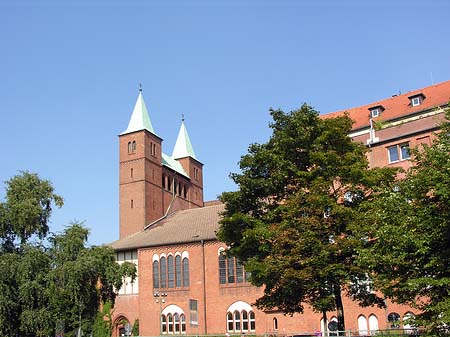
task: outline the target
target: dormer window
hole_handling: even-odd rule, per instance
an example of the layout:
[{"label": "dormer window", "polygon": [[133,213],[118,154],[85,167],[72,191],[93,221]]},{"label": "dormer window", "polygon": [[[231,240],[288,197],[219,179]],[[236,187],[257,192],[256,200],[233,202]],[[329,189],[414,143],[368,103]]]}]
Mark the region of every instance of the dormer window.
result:
[{"label": "dormer window", "polygon": [[413,107],[421,105],[424,99],[425,98],[423,94],[421,94],[412,96],[409,97],[411,106]]},{"label": "dormer window", "polygon": [[420,97],[415,97],[411,99],[411,105],[413,106],[417,106],[421,104],[421,102]]},{"label": "dormer window", "polygon": [[376,106],[369,108],[370,113],[370,117],[372,118],[379,117],[384,109],[382,106]]},{"label": "dormer window", "polygon": [[372,118],[377,117],[380,115],[380,112],[379,108],[374,108],[376,109],[372,109],[371,112],[371,116]]}]

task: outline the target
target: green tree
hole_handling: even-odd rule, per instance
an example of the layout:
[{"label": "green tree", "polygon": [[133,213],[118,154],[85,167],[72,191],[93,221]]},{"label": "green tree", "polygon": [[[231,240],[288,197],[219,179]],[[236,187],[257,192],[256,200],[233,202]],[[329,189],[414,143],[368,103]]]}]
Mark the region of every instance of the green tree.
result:
[{"label": "green tree", "polygon": [[2,270],[0,277],[0,334],[11,336],[26,334],[41,336],[48,335],[50,322],[50,313],[47,309],[48,298],[46,275],[51,265],[45,249],[39,241],[46,238],[49,231],[48,222],[54,205],[60,208],[63,204],[62,198],[54,192],[52,184],[47,180],[42,180],[37,174],[26,172],[20,174],[5,182],[6,188],[6,200],[0,203],[0,263]]},{"label": "green tree", "polygon": [[10,251],[17,248],[18,244],[25,244],[34,235],[41,239],[47,236],[49,229],[48,223],[52,212],[52,203],[60,208],[63,204],[63,198],[54,193],[53,187],[50,181],[40,179],[37,174],[22,171],[21,175],[17,175],[6,182],[6,201],[0,204],[0,235],[1,249],[4,251]]},{"label": "green tree", "polygon": [[50,238],[51,244],[49,252],[53,267],[49,274],[49,288],[52,295],[50,307],[55,314],[56,320],[63,327],[67,335],[76,334],[77,329],[81,328],[85,332],[91,330],[98,312],[98,308],[103,304],[104,308],[114,304],[116,294],[115,289],[119,289],[125,276],[135,277],[135,265],[130,263],[117,264],[115,260],[115,252],[110,248],[105,246],[99,247],[87,247],[88,230],[78,223],[73,223],[70,227],[66,228],[63,233]]},{"label": "green tree", "polygon": [[[361,228],[361,236],[370,237],[366,246],[359,249],[360,259],[359,263],[371,268],[376,279],[374,285],[388,297],[399,303],[403,303],[419,309],[421,313],[417,317],[417,324],[432,327],[432,333],[438,333],[440,328],[450,325],[450,124],[446,122],[434,143],[430,146],[423,146],[414,150],[412,158],[414,166],[407,172],[406,176],[384,191],[376,201],[366,205],[366,216],[360,221],[366,225]],[[449,111],[446,119],[450,117]]]},{"label": "green tree", "polygon": [[90,332],[101,304],[114,303],[116,289],[121,287],[123,278],[128,276],[135,278],[135,265],[128,263],[116,264],[114,251],[108,247],[87,247],[88,230],[78,223],[72,224],[61,233],[49,235],[49,228],[48,224],[53,205],[62,206],[62,198],[54,193],[52,185],[49,181],[40,179],[36,174],[24,172],[6,182],[6,200],[0,204],[0,266],[3,270],[0,274],[0,334],[7,336],[47,336],[62,332],[67,336],[74,336],[80,326],[84,332]]},{"label": "green tree", "polygon": [[264,286],[264,295],[255,302],[259,308],[278,308],[287,313],[303,312],[306,303],[326,317],[326,312],[337,310],[338,317],[338,330],[345,330],[342,297],[345,292],[363,305],[376,304],[383,305],[382,299],[367,290],[365,269],[355,264],[355,250],[359,242],[353,235],[354,222],[361,202],[372,198],[375,190],[394,177],[393,171],[386,169],[368,169],[364,145],[353,142],[348,136],[353,122],[348,116],[324,119],[320,118],[317,111],[305,104],[299,109],[288,114],[278,110],[271,110],[273,134],[267,143],[250,145],[248,153],[240,159],[241,173],[235,173],[230,176],[238,186],[238,191],[223,193],[221,197],[226,206],[218,237],[230,246],[229,253],[242,261],[247,271],[251,272],[251,282],[255,285]]},{"label": "green tree", "polygon": [[2,253],[0,256],[0,267],[2,272],[0,274],[0,334],[6,336],[17,336],[19,329],[19,315],[21,307],[17,300],[19,289],[19,283],[16,277],[20,263],[20,255],[11,253]]}]

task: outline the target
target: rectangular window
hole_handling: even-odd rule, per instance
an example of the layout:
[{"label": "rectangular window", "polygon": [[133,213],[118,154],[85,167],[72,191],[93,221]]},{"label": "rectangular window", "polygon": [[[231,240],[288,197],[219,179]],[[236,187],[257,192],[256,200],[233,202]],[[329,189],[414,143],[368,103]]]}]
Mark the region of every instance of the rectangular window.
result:
[{"label": "rectangular window", "polygon": [[409,144],[407,143],[403,144],[400,145],[401,160],[405,160],[410,158],[410,151]]},{"label": "rectangular window", "polygon": [[235,272],[234,259],[233,257],[229,257],[227,260],[228,266],[227,270],[228,278],[228,283],[235,283]]},{"label": "rectangular window", "polygon": [[242,264],[238,261],[236,261],[236,279],[237,283],[243,283],[244,281],[244,270]]},{"label": "rectangular window", "polygon": [[397,145],[391,146],[387,148],[388,151],[388,155],[389,163],[393,163],[402,160],[406,160],[410,158],[411,157],[409,143],[405,143]]},{"label": "rectangular window", "polygon": [[219,257],[219,283],[221,284],[225,284],[227,283],[226,272],[226,259],[224,254],[222,252]]},{"label": "rectangular window", "polygon": [[388,148],[389,163],[391,163],[399,161],[399,158],[397,145],[396,145]]},{"label": "rectangular window", "polygon": [[168,260],[167,258],[168,263],[167,267],[168,275],[168,287],[170,288],[174,288],[175,284],[174,264],[173,262],[174,262],[173,256],[169,256]]},{"label": "rectangular window", "polygon": [[190,318],[190,325],[198,326],[198,301],[196,300],[191,299],[189,300]]},{"label": "rectangular window", "polygon": [[[138,280],[137,276],[133,282],[130,277],[126,277],[122,279],[123,283],[122,286],[118,291],[120,295],[138,294]],[[117,253],[116,260],[118,264],[122,264],[123,262],[127,262],[134,263],[136,267],[136,271],[138,271],[138,266],[137,251],[128,251],[122,252]]]},{"label": "rectangular window", "polygon": [[378,117],[380,113],[380,109],[378,108],[374,108],[376,109],[372,109],[371,112],[371,117],[373,117],[371,118]]}]

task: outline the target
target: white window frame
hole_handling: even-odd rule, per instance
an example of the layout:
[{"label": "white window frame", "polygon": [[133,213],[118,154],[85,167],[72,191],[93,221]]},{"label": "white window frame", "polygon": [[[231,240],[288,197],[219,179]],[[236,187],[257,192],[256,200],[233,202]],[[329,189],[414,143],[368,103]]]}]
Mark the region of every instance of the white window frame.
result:
[{"label": "white window frame", "polygon": [[371,116],[373,118],[378,117],[380,114],[380,108],[374,108],[370,110]]},{"label": "white window frame", "polygon": [[414,96],[416,97],[412,97],[411,100],[411,105],[414,106],[412,107],[417,106],[421,104],[421,97],[419,96]]},{"label": "white window frame", "polygon": [[[406,160],[410,158],[411,157],[409,143],[401,143],[403,144],[399,144],[399,148],[400,160]],[[404,157],[403,153],[403,149],[406,148],[408,153],[408,155]]]},{"label": "white window frame", "polygon": [[[409,142],[404,142],[406,143],[402,143],[390,146],[387,147],[388,157],[388,162],[391,163],[395,163],[401,161],[407,160],[411,158],[411,156]],[[394,150],[395,148],[395,154],[396,152],[397,159],[394,160],[391,155],[391,150]],[[407,149],[407,155],[404,155],[403,150],[403,149]]]}]

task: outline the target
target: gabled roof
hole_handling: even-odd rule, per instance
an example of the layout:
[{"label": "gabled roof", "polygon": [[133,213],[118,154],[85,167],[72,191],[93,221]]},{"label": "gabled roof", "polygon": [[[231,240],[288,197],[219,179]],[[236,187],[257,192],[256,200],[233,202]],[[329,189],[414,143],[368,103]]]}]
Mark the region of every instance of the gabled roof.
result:
[{"label": "gabled roof", "polygon": [[142,92],[140,89],[136,103],[134,108],[127,128],[121,135],[137,131],[147,130],[153,134],[156,135],[154,130],[143,98]]},{"label": "gabled roof", "polygon": [[[420,89],[415,90],[378,101],[362,106],[335,112],[321,115],[322,118],[331,118],[343,115],[346,111],[354,122],[353,129],[356,130],[370,126],[370,113],[369,109],[378,106],[382,106],[384,110],[376,120],[388,121],[398,119],[409,115],[413,115],[418,113],[447,105],[450,100],[450,81],[446,81],[441,83]],[[410,98],[419,95],[423,95],[424,99],[420,105],[416,106],[411,106]]]},{"label": "gabled roof", "polygon": [[220,213],[224,210],[224,204],[220,204],[212,206],[179,211],[170,214],[165,218],[154,224],[147,229],[131,235],[127,237],[116,241],[109,245],[116,250],[127,250],[140,248],[160,246],[176,244],[182,244],[201,241],[216,240],[216,232],[219,228]]},{"label": "gabled roof", "polygon": [[190,178],[182,166],[179,162],[175,160],[171,157],[164,153],[162,153],[162,164],[165,166],[170,168],[180,174],[188,178]]},{"label": "gabled roof", "polygon": [[177,159],[187,157],[191,157],[197,160],[194,150],[192,145],[183,119],[181,125],[178,135],[176,143],[172,154],[172,158]]}]

